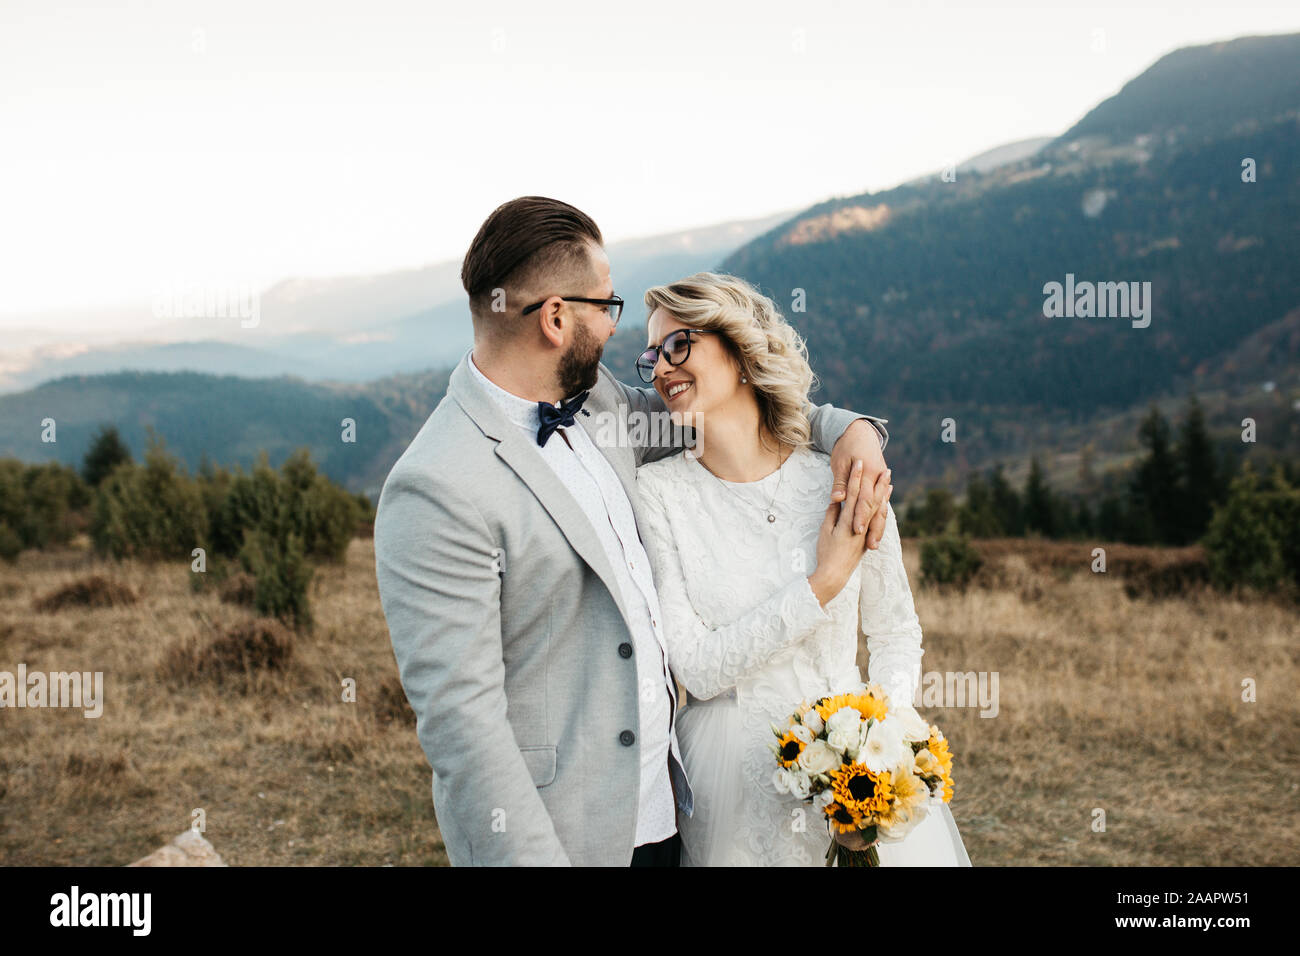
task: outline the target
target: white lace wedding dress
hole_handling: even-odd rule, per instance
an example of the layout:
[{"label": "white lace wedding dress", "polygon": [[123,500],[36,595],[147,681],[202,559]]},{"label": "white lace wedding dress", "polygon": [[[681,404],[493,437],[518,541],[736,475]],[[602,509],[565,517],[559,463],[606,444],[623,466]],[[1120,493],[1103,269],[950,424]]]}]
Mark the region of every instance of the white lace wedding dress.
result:
[{"label": "white lace wedding dress", "polygon": [[[920,678],[921,632],[904,568],[895,514],[888,507],[886,530],[878,550],[868,551],[843,591],[823,611],[806,579],[816,566],[816,543],[832,486],[828,455],[804,449],[791,454],[781,468],[756,483],[722,482],[688,453],[643,466],[637,476],[645,523],[642,531],[655,574],[670,667],[689,695],[678,720],[679,743],[694,796],[694,816],[679,818],[684,865],[824,865],[829,839],[820,810],[774,788],[771,723],[783,724],[799,702],[846,690],[862,680],[855,663],[858,623],[868,639],[870,681],[880,683],[893,698],[910,701]],[[931,812],[901,843],[880,845],[881,866],[971,865],[948,806]]]}]

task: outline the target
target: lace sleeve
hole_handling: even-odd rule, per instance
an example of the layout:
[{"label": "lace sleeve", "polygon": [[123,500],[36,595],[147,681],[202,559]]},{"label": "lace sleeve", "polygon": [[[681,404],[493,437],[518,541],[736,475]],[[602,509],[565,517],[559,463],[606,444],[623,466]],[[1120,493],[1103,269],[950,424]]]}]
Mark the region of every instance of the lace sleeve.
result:
[{"label": "lace sleeve", "polygon": [[867,640],[869,656],[868,675],[871,682],[880,683],[893,699],[911,702],[921,677],[922,633],[904,566],[896,517],[892,507],[888,503],[886,527],[878,549],[866,553],[861,564],[860,623]]},{"label": "lace sleeve", "polygon": [[[821,606],[805,576],[797,575],[772,595],[731,622],[711,627],[697,615],[686,589],[685,578],[662,498],[656,492],[654,483],[639,480],[639,494],[646,519],[642,534],[652,564],[660,606],[664,617],[664,638],[671,670],[684,687],[697,699],[708,699],[735,686],[738,680],[768,661],[779,652],[798,643],[831,618]],[[719,568],[717,574],[725,574],[727,569]]]}]

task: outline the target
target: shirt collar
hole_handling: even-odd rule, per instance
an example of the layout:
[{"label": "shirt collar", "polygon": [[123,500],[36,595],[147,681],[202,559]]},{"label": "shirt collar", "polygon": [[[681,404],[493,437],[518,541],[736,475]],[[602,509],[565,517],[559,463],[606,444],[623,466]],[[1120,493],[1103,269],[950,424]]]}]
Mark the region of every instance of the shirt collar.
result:
[{"label": "shirt collar", "polygon": [[509,392],[490,380],[477,368],[471,351],[469,365],[474,376],[485,388],[489,395],[511,422],[535,435],[540,427],[537,403],[524,399]]}]

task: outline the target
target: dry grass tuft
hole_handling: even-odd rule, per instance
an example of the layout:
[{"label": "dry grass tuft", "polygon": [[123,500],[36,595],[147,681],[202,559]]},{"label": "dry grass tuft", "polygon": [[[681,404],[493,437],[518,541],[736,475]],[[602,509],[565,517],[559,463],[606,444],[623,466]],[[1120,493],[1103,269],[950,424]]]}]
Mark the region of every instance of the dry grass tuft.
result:
[{"label": "dry grass tuft", "polygon": [[413,729],[417,726],[416,716],[411,707],[398,677],[393,676],[380,684],[375,694],[372,712],[376,720],[383,725],[395,724]]},{"label": "dry grass tuft", "polygon": [[208,681],[221,685],[232,680],[246,691],[257,686],[258,672],[283,672],[287,667],[293,655],[294,635],[278,621],[264,618],[252,618],[221,626],[207,641],[191,639],[171,646],[159,667],[159,675],[165,682],[181,684]]},{"label": "dry grass tuft", "polygon": [[33,605],[37,611],[52,613],[73,607],[106,608],[131,606],[139,600],[137,593],[131,588],[100,574],[94,574],[72,582],[34,601]]},{"label": "dry grass tuft", "polygon": [[219,598],[224,603],[250,607],[254,604],[256,588],[256,579],[250,574],[242,571],[234,574],[221,583],[219,590]]}]

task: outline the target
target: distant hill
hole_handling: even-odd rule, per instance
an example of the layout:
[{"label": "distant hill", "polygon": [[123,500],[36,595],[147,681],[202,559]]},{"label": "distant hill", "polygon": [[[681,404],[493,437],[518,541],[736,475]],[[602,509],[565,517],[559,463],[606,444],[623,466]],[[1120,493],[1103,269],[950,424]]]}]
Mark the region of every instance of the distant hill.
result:
[{"label": "distant hill", "polygon": [[[1300,306],[1300,122],[1300,35],[1248,38],[1172,52],[1033,156],[981,173],[959,169],[957,182],[917,181],[889,191],[834,200],[812,207],[734,253],[722,266],[755,282],[776,299],[805,335],[827,400],[882,414],[900,427],[891,458],[901,473],[936,477],[1052,445],[1052,434],[1198,388],[1257,397],[1266,378],[1289,387],[1300,364],[1300,339],[1276,327]],[[1150,282],[1153,308],[1149,328],[1134,328],[1127,318],[1045,318],[1045,284],[1067,281],[1067,273],[1084,282]],[[941,419],[958,421],[958,445],[939,442]],[[794,289],[806,290],[807,312],[789,313]],[[1254,161],[1256,182],[1242,182],[1243,160]]]},{"label": "distant hill", "polygon": [[[205,456],[215,464],[251,466],[263,450],[275,466],[297,448],[306,445],[325,473],[353,490],[377,493],[388,470],[445,391],[447,372],[390,378],[364,386],[321,385],[290,378],[246,378],[195,373],[124,372],[105,375],[63,378],[22,393],[0,396],[0,457],[15,457],[28,461],[54,460],[79,466],[99,423],[115,423],[138,460],[146,448],[150,426],[191,470],[197,468]],[[56,441],[50,445],[41,441],[43,420],[54,419]],[[355,421],[355,444],[342,441],[344,418]]]},{"label": "distant hill", "polygon": [[[128,310],[113,310],[112,319],[119,326],[158,330],[139,339],[110,345],[57,341],[27,348],[13,347],[0,356],[0,392],[21,390],[57,377],[127,371],[183,371],[260,376],[293,375],[307,379],[358,382],[452,364],[472,346],[472,330],[459,274],[461,263],[456,261],[378,275],[284,280],[264,292],[259,299],[259,324],[245,330],[236,319],[182,319],[160,326],[146,303],[135,316]],[[618,292],[630,303],[622,321],[630,325],[642,322],[641,300],[647,287],[687,273],[714,266],[730,252],[792,215],[787,211],[753,219],[687,229],[661,235],[611,243],[607,246]],[[18,323],[37,328],[39,316]]]},{"label": "distant hill", "polygon": [[1100,103],[1061,138],[1067,142],[1097,135],[1116,142],[1158,131],[1179,131],[1185,139],[1219,140],[1227,136],[1245,134],[1282,116],[1293,115],[1300,106],[1300,34],[1249,37],[1175,50],[1125,85],[1118,94]]}]

